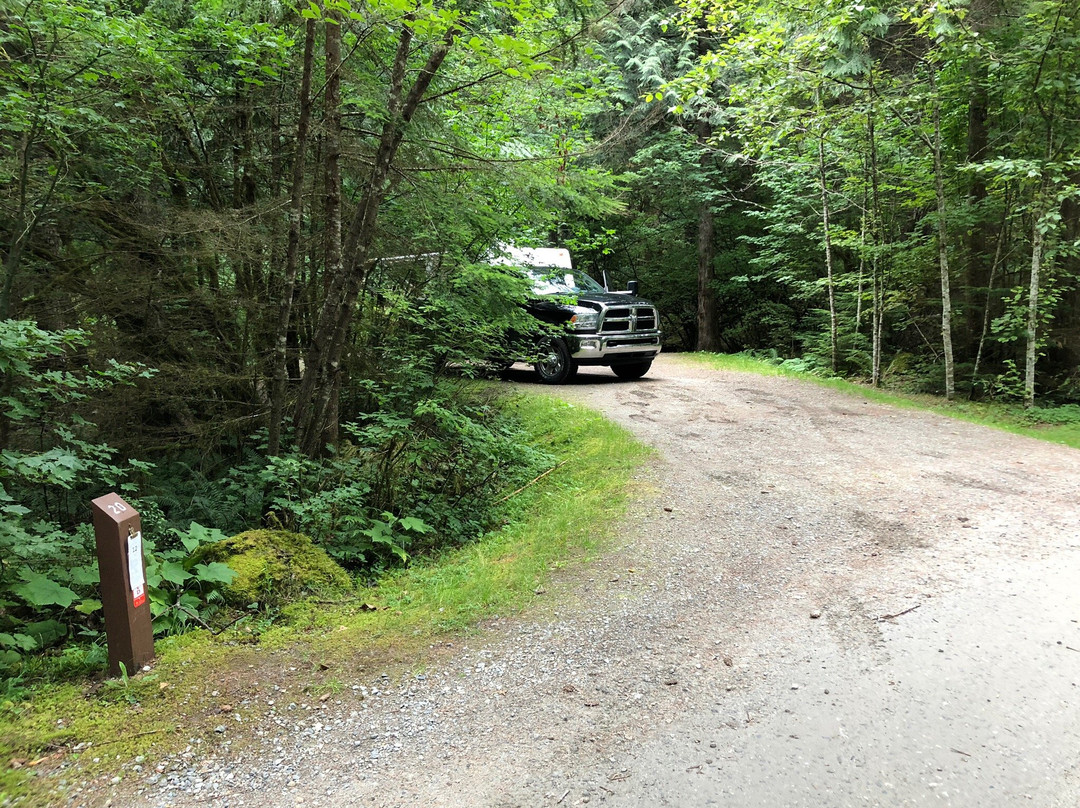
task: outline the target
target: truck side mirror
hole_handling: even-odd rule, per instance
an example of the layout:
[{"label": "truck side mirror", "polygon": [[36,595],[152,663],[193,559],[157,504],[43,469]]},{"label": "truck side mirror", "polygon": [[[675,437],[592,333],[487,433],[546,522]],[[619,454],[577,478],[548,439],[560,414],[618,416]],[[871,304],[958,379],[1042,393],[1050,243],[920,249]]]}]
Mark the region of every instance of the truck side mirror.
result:
[{"label": "truck side mirror", "polygon": [[639,282],[636,280],[629,280],[627,286],[628,291],[633,295],[637,295],[639,290]]}]

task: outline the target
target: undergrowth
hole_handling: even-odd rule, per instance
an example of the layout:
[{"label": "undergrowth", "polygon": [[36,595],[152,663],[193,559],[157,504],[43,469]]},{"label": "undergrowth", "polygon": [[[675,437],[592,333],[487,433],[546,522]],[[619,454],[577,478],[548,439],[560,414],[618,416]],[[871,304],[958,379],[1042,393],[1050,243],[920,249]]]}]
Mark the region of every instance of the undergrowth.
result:
[{"label": "undergrowth", "polygon": [[[433,638],[468,628],[487,616],[511,612],[530,602],[552,568],[571,559],[587,558],[604,540],[626,506],[631,472],[649,453],[626,432],[594,412],[551,398],[524,395],[501,403],[506,415],[521,423],[525,443],[550,455],[551,474],[511,485],[497,496],[498,526],[471,542],[413,556],[409,565],[392,569],[359,588],[358,596],[333,603],[311,601],[292,604],[275,615],[260,615],[217,636],[200,629],[167,638],[157,644],[157,660],[151,673],[114,680],[86,677],[87,659],[70,660],[67,668],[43,660],[25,668],[0,694],[0,805],[46,805],[58,799],[56,767],[76,763],[78,775],[64,774],[67,780],[127,775],[137,755],[146,755],[147,764],[194,741],[206,748],[225,741],[213,728],[222,721],[217,709],[216,688],[256,692],[270,665],[275,675],[288,677],[288,685],[308,693],[341,691],[344,672],[359,670],[358,659],[410,659],[421,666]],[[243,726],[259,719],[259,700],[253,700]]]}]

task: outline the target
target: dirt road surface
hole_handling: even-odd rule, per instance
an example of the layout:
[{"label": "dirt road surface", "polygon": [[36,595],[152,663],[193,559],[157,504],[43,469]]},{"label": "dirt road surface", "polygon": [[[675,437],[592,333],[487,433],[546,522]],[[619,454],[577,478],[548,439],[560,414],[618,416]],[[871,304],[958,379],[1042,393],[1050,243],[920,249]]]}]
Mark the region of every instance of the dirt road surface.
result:
[{"label": "dirt road surface", "polygon": [[601,410],[658,451],[642,475],[643,491],[609,551],[585,568],[563,570],[525,615],[491,621],[420,674],[361,682],[363,700],[317,705],[281,700],[280,709],[240,759],[191,751],[161,773],[123,784],[114,805],[317,806],[815,806],[1079,806],[1080,796],[1080,452],[924,413],[895,409],[795,380],[716,372],[664,356],[641,382],[620,382],[605,369],[583,370],[575,384],[556,390],[572,401]]}]

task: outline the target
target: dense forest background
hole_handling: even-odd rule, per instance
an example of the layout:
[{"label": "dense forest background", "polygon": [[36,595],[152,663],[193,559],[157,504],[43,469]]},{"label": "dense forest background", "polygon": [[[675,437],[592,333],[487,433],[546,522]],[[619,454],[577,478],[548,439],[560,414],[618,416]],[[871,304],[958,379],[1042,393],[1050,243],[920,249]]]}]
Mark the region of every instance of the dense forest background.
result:
[{"label": "dense forest background", "polygon": [[221,574],[192,555],[202,542],[258,524],[303,530],[346,566],[367,572],[443,544],[465,542],[491,523],[496,494],[542,470],[550,458],[521,442],[512,414],[469,381],[520,319],[521,282],[483,261],[498,242],[566,245],[582,267],[618,286],[635,277],[661,310],[669,349],[761,352],[804,368],[927,392],[1074,410],[1080,395],[1078,256],[1080,173],[1080,9],[1065,0],[984,0],[871,4],[816,0],[801,8],[769,0],[656,2],[332,0],[296,6],[267,0],[1,1],[0,10],[0,501],[0,663],[101,628],[86,502],[113,486],[136,501],[157,549],[150,574],[156,624],[163,632],[211,619]]}]

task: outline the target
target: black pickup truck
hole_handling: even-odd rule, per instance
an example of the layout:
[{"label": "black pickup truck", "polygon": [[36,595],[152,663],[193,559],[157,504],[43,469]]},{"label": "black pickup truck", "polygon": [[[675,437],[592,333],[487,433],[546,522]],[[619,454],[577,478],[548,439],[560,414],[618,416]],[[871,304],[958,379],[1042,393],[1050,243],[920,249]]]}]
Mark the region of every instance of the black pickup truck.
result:
[{"label": "black pickup truck", "polygon": [[648,301],[637,296],[635,281],[626,292],[610,292],[586,274],[573,269],[569,252],[565,249],[547,248],[528,249],[503,246],[496,263],[520,269],[532,282],[532,293],[526,304],[527,310],[540,321],[552,326],[540,339],[533,365],[542,383],[561,384],[573,378],[579,366],[609,366],[616,375],[625,379],[637,379],[647,373],[655,356],[660,352],[662,335],[656,308]]}]

